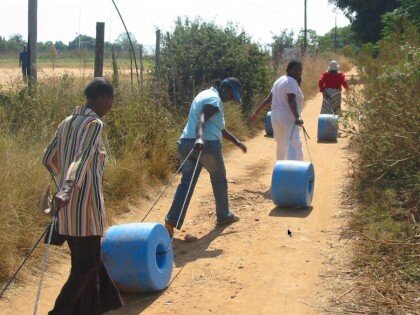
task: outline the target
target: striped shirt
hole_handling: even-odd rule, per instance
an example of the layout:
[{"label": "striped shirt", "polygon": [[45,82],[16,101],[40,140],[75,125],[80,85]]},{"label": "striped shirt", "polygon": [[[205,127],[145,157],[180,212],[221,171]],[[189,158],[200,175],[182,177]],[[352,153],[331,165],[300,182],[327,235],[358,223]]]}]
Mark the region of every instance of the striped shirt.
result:
[{"label": "striped shirt", "polygon": [[84,105],[75,109],[72,115],[63,120],[59,126],[53,139],[45,151],[43,161],[44,165],[60,179],[59,183],[61,188],[65,180],[73,180],[74,184],[68,205],[58,211],[58,233],[62,235],[75,236],[99,236],[103,234],[104,228],[105,211],[102,185],[103,181],[102,176],[106,157],[106,153],[103,143],[102,137],[103,123],[95,112]]}]

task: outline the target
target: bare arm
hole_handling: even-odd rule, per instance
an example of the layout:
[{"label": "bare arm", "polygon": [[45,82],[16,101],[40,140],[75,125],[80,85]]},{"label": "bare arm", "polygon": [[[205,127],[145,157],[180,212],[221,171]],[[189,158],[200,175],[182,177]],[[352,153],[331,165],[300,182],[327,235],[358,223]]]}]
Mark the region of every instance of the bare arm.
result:
[{"label": "bare arm", "polygon": [[251,114],[249,118],[253,121],[257,118],[260,111],[267,107],[271,105],[272,101],[272,93],[270,93],[268,97],[264,99],[256,110]]},{"label": "bare arm", "polygon": [[222,132],[222,137],[227,140],[231,142],[241,149],[245,154],[247,151],[247,147],[232,134],[226,129],[223,129]]},{"label": "bare arm", "polygon": [[197,138],[202,138],[204,130],[205,123],[214,115],[220,110],[216,107],[211,105],[204,105],[201,113],[199,119],[196,130],[196,134]]},{"label": "bare arm", "polygon": [[294,94],[288,93],[287,96],[289,106],[295,118],[295,123],[298,125],[302,125],[303,123],[303,121],[300,116],[297,109],[296,95]]},{"label": "bare arm", "polygon": [[205,104],[207,105],[204,105],[197,124],[196,131],[196,140],[194,148],[198,150],[202,150],[204,146],[203,134],[205,125],[210,118],[220,110],[216,107],[211,105]]}]

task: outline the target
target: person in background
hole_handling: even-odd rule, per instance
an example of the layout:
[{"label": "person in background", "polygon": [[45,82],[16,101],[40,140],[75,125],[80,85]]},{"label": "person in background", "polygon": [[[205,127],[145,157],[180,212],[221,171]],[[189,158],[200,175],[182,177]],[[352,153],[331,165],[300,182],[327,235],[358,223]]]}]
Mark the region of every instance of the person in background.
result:
[{"label": "person in background", "polygon": [[22,50],[19,55],[19,67],[21,67],[22,73],[23,78],[26,79],[29,74],[29,54],[27,50],[27,46],[25,45],[24,45]]},{"label": "person in background", "polygon": [[321,109],[321,114],[331,114],[338,115],[341,110],[341,93],[342,87],[348,90],[348,85],[346,81],[344,73],[339,72],[339,65],[337,61],[333,60],[329,64],[327,71],[322,74],[319,80],[319,85],[320,91],[323,95],[323,101]]},{"label": "person in background", "polygon": [[[241,85],[237,78],[231,77],[217,82],[215,86],[201,92],[193,100],[186,125],[178,143],[178,154],[181,162],[185,160],[190,152],[192,153],[182,168],[182,177],[175,194],[173,202],[165,219],[165,225],[170,236],[173,237],[174,228],[181,229],[188,207],[191,198],[200,173],[203,167],[209,172],[216,204],[217,225],[227,225],[238,221],[239,217],[233,214],[229,207],[228,196],[228,187],[222,151],[222,138],[233,143],[245,153],[247,152],[247,147],[225,128],[224,107],[223,102],[234,100],[241,103]],[[198,155],[201,150],[201,155],[194,178],[192,178]],[[189,234],[189,241],[197,238]],[[188,189],[191,181],[191,189],[187,197]]]},{"label": "person in background", "polygon": [[123,305],[119,292],[111,279],[101,258],[101,237],[104,233],[105,219],[105,211],[103,193],[103,171],[106,155],[102,137],[104,126],[101,118],[111,110],[114,98],[114,89],[109,81],[98,76],[88,83],[84,91],[86,102],[85,106],[76,107],[72,114],[61,122],[52,141],[44,152],[43,164],[54,174],[59,177],[59,184],[61,188],[54,198],[55,205],[58,212],[56,229],[57,233],[67,241],[71,254],[71,268],[70,275],[57,298],[53,309],[48,315],[68,314],[89,315],[98,315],[110,310],[118,308]]},{"label": "person in background", "polygon": [[303,161],[303,153],[302,142],[300,134],[299,127],[303,125],[303,121],[301,115],[304,97],[300,86],[303,67],[302,61],[293,60],[288,63],[286,70],[286,74],[277,79],[274,83],[269,95],[250,116],[251,121],[256,120],[260,111],[271,105],[271,118],[274,135],[277,145],[276,154],[277,160],[294,160]]}]

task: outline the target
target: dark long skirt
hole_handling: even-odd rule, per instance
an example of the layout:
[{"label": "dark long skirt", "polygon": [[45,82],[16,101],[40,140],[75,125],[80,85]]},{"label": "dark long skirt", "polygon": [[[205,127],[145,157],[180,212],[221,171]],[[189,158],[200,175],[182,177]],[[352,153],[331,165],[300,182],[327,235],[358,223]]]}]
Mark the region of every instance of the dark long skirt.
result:
[{"label": "dark long skirt", "polygon": [[102,261],[100,248],[101,236],[91,236],[89,237],[66,237],[67,242],[71,251],[71,270],[70,275],[55,302],[54,309],[49,312],[49,315],[97,315],[102,314],[110,310],[120,308],[123,304],[122,300],[116,287],[109,275]]}]

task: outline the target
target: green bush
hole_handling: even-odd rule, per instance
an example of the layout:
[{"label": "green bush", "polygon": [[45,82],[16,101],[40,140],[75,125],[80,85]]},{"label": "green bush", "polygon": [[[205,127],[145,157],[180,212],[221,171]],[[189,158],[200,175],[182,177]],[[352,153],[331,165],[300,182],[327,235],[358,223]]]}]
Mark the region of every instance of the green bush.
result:
[{"label": "green bush", "polygon": [[[416,28],[412,28],[404,33],[404,39],[395,33],[391,38],[378,42],[376,59],[369,49],[362,50],[358,58],[359,73],[361,86],[354,88],[350,93],[346,102],[348,107],[344,114],[343,123],[351,135],[351,145],[356,154],[351,161],[354,177],[352,182],[353,194],[359,201],[359,210],[352,221],[353,230],[364,241],[359,243],[358,254],[355,260],[357,267],[363,269],[364,285],[370,289],[362,292],[363,298],[372,311],[382,313],[410,313],[416,309],[415,299],[420,277],[419,250],[418,242],[419,236],[418,222],[420,218],[418,203],[420,199],[420,156],[418,141],[420,137],[419,121],[420,117],[418,98],[420,71],[418,42],[419,38]],[[382,292],[380,296],[371,292]]]},{"label": "green bush", "polygon": [[223,28],[216,25],[212,22],[204,22],[199,19],[192,21],[187,18],[183,20],[178,18],[173,32],[170,36],[172,48],[171,55],[168,37],[165,37],[162,50],[162,58],[167,66],[162,68],[162,75],[168,87],[168,91],[172,94],[173,78],[176,77],[177,103],[188,107],[195,94],[204,87],[208,87],[216,79],[221,79],[232,76],[236,77],[241,81],[243,88],[244,109],[248,110],[255,95],[262,92],[266,92],[269,87],[270,74],[268,67],[269,55],[256,44],[252,42],[250,38],[244,31],[240,31],[231,24]]}]

